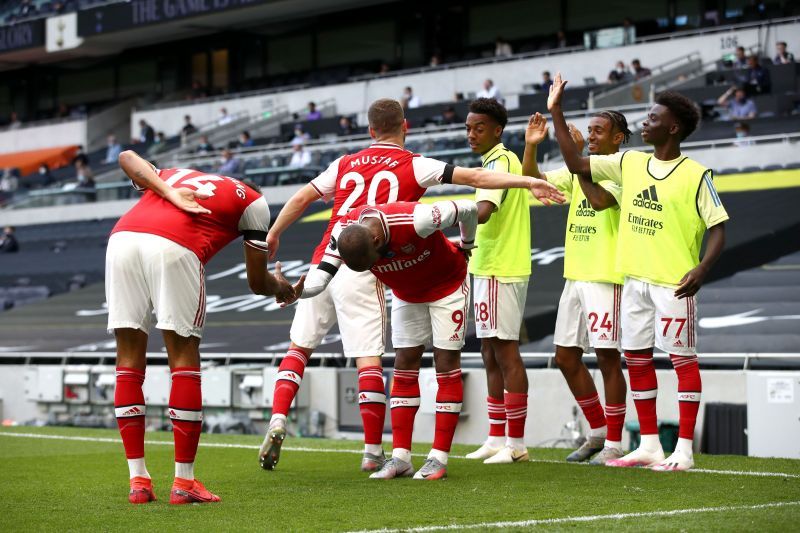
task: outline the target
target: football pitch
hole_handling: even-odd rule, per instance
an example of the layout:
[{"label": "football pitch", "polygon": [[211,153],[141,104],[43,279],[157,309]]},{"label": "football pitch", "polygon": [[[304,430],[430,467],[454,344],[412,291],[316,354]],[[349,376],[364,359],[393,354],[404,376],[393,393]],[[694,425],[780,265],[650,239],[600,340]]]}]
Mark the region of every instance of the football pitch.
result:
[{"label": "football pitch", "polygon": [[[488,466],[462,458],[473,447],[455,446],[449,466],[449,478],[443,481],[393,480],[369,480],[360,470],[360,444],[353,441],[288,438],[277,470],[263,472],[256,461],[260,436],[203,434],[195,471],[200,479],[223,499],[221,503],[191,506],[169,506],[168,501],[173,472],[171,433],[147,433],[146,459],[159,501],[134,507],[127,502],[127,468],[116,430],[17,427],[0,429],[0,531],[78,530],[129,531],[151,530],[257,531],[431,531],[464,529],[518,531],[534,529],[560,530],[669,531],[677,530],[730,531],[791,531],[800,525],[800,461],[700,455],[695,472],[669,473],[564,464],[564,449],[531,449],[532,463]],[[415,445],[415,452],[427,452],[428,445]],[[423,456],[413,458],[416,468],[422,465]]]}]

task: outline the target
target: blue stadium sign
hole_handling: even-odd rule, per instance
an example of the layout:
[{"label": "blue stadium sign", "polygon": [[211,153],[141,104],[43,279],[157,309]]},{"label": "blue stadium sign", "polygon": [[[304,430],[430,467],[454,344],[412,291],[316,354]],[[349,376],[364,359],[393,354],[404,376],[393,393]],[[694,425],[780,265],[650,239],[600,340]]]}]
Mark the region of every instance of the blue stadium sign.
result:
[{"label": "blue stadium sign", "polygon": [[24,49],[44,46],[44,20],[36,20],[32,21],[0,27],[0,53],[5,52],[9,52]]},{"label": "blue stadium sign", "polygon": [[269,0],[133,0],[129,2],[113,4],[79,12],[78,27],[78,35],[85,36],[131,29],[142,26],[162,23],[220,12],[267,3]]}]

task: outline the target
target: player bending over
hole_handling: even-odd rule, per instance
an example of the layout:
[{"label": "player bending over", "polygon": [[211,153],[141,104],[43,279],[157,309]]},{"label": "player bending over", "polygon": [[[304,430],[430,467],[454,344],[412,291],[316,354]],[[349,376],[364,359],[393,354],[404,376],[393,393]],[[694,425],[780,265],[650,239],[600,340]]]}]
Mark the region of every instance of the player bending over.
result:
[{"label": "player bending over", "polygon": [[[531,241],[529,195],[521,189],[493,190],[478,189],[475,198],[478,208],[477,247],[471,258],[469,269],[474,279],[474,308],[477,337],[481,339],[481,350],[487,377],[487,405],[489,420],[489,437],[479,449],[467,455],[468,459],[482,459],[487,464],[520,462],[529,460],[524,438],[528,398],[528,378],[519,350],[519,337],[531,270],[530,249]],[[481,98],[471,102],[466,122],[466,134],[473,152],[481,153],[482,167],[522,175],[522,168],[516,155],[502,145],[501,138],[507,119],[506,109],[494,99]],[[508,436],[506,440],[506,423],[508,427]]]},{"label": "player bending over", "polygon": [[[654,154],[631,150],[620,154],[580,156],[570,136],[560,104],[565,84],[558,74],[552,87],[548,103],[560,148],[570,172],[579,174],[583,191],[597,190],[596,182],[609,179],[622,187],[620,222],[615,269],[625,276],[621,305],[622,347],[625,353],[631,389],[641,428],[640,447],[623,458],[606,462],[610,466],[647,466],[659,471],[686,470],[693,466],[693,439],[702,386],[696,352],[696,294],[724,246],[724,222],[729,218],[714,187],[711,170],[681,154],[680,144],[697,126],[699,113],[694,103],[683,95],[669,91],[659,94],[642,127],[642,140],[654,146]],[[665,460],[658,434],[656,408],[657,383],[653,357],[654,346],[668,353],[678,376],[679,437],[675,452]],[[709,235],[706,251],[701,262],[699,256],[703,235],[708,227]],[[581,176],[591,176],[591,181]]]},{"label": "player bending over", "polygon": [[139,190],[147,190],[139,201],[116,224],[109,239],[106,258],[106,295],[109,313],[108,329],[114,332],[117,346],[115,412],[130,471],[130,503],[146,503],[156,499],[144,457],[144,441],[146,408],[142,389],[145,376],[147,343],[155,312],[155,327],[162,331],[172,378],[168,412],[172,423],[175,449],[175,478],[170,497],[171,504],[218,502],[220,498],[206,489],[194,476],[194,463],[202,426],[201,377],[199,346],[206,313],[204,265],[220,250],[239,235],[243,236],[248,283],[254,293],[292,301],[296,290],[281,276],[279,265],[274,276],[267,271],[266,237],[270,215],[266,200],[256,189],[230,177],[206,174],[190,169],[157,169],[130,150],[119,156],[120,166]]},{"label": "player bending over", "polygon": [[[607,180],[587,190],[588,198],[581,189],[578,177],[564,167],[540,174],[536,161],[536,146],[547,137],[547,120],[538,113],[531,117],[526,133],[526,146],[523,162],[524,174],[546,179],[572,198],[566,226],[564,268],[565,285],[559,305],[554,336],[556,348],[555,359],[570,389],[590,426],[590,435],[586,442],[567,457],[567,461],[585,461],[591,459],[592,465],[623,457],[621,439],[626,407],[626,384],[622,370],[619,349],[620,322],[619,309],[624,277],[616,271],[615,261],[622,189],[614,182]],[[605,155],[618,153],[621,144],[628,141],[631,133],[624,115],[615,111],[602,111],[591,117],[588,127],[588,148],[591,155]],[[581,358],[593,346],[604,382],[605,396],[605,413],[593,380]],[[578,152],[582,152],[584,141],[579,131],[569,124]]]},{"label": "player bending over", "polygon": [[[382,437],[386,410],[381,358],[385,347],[386,314],[383,284],[369,271],[354,272],[344,266],[328,287],[313,299],[301,300],[297,305],[290,333],[291,345],[280,365],[274,389],[272,417],[259,453],[261,468],[274,469],[279,460],[281,447],[286,435],[286,416],[299,388],[309,357],[338,319],[345,357],[356,358],[359,380],[359,404],[364,430],[365,447],[361,465],[363,471],[379,470],[385,460],[382,445]],[[401,105],[396,100],[380,99],[372,103],[368,111],[369,131],[375,142],[369,147],[356,153],[338,158],[321,174],[292,197],[280,212],[267,238],[271,255],[277,251],[283,232],[300,217],[311,203],[318,199],[333,200],[333,209],[328,227],[312,258],[311,276],[323,259],[332,229],[340,218],[352,210],[367,205],[418,200],[429,187],[450,183],[485,188],[528,188],[545,203],[556,189],[543,181],[484,169],[469,169],[456,167],[434,159],[423,157],[403,149],[407,127]]]}]

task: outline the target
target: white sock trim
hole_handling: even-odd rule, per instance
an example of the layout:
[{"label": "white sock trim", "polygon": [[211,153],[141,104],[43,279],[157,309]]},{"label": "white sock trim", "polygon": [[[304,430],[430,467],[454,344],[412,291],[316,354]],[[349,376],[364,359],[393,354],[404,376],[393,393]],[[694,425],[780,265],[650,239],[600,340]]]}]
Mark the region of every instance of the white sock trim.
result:
[{"label": "white sock trim", "polygon": [[129,468],[130,478],[139,477],[151,478],[148,472],[145,463],[144,457],[140,458],[134,459],[128,459],[127,461]]},{"label": "white sock trim", "polygon": [[429,453],[427,458],[429,459],[433,458],[436,459],[443,464],[447,465],[449,454],[450,453],[435,449],[431,449]]},{"label": "white sock trim", "polygon": [[365,453],[367,453],[380,456],[383,450],[381,444],[365,444],[365,448],[364,449]]},{"label": "white sock trim", "polygon": [[175,476],[182,479],[193,480],[194,478],[194,462],[190,463],[185,463],[175,462]]},{"label": "white sock trim", "polygon": [[395,448],[392,452],[392,458],[398,459],[408,463],[411,461],[411,451],[407,449]]}]

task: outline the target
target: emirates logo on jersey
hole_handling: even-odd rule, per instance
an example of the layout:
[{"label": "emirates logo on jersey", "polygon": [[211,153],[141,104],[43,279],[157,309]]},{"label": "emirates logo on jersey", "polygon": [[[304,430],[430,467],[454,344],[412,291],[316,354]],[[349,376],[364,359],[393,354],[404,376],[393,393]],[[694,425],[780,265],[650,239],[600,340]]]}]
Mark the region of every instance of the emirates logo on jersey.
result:
[{"label": "emirates logo on jersey", "polygon": [[409,243],[404,245],[400,247],[401,252],[408,255],[412,254],[416,249],[416,248],[413,244]]},{"label": "emirates logo on jersey", "polygon": [[378,273],[383,273],[398,272],[414,266],[428,259],[431,255],[430,250],[425,249],[418,257],[410,259],[400,259],[394,260],[386,264],[375,265],[372,270]]}]

